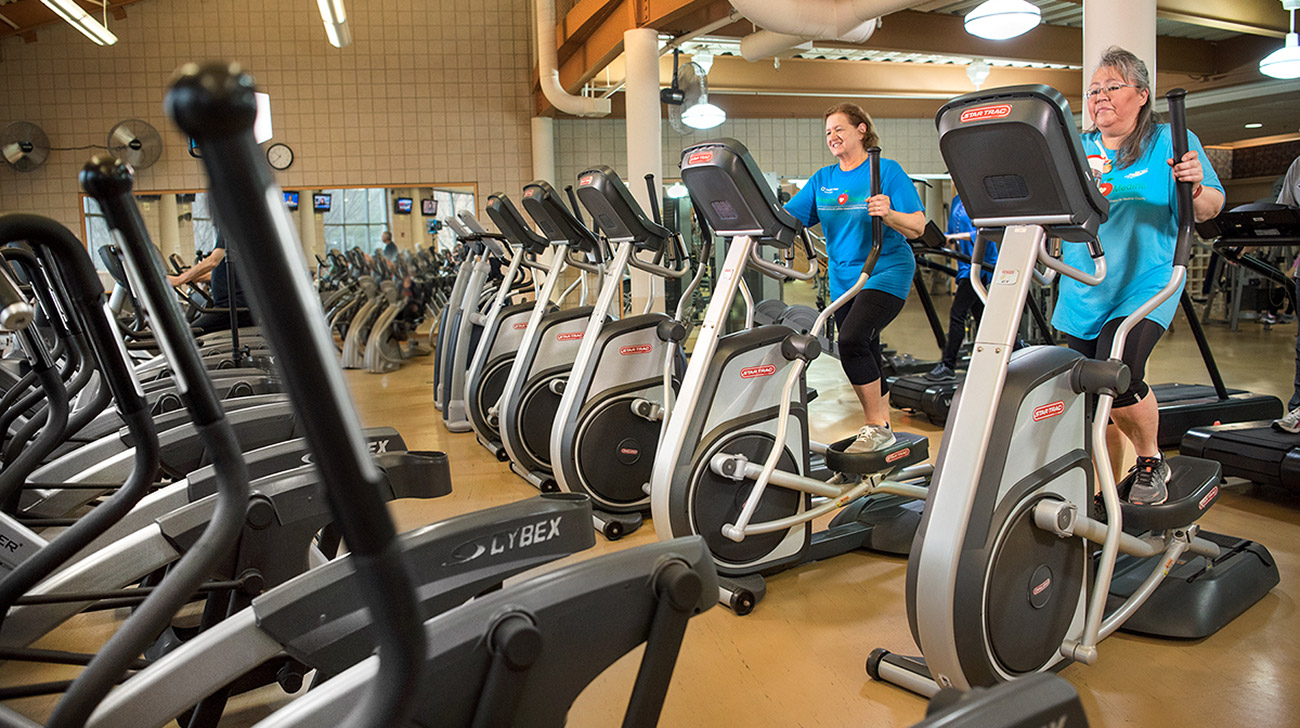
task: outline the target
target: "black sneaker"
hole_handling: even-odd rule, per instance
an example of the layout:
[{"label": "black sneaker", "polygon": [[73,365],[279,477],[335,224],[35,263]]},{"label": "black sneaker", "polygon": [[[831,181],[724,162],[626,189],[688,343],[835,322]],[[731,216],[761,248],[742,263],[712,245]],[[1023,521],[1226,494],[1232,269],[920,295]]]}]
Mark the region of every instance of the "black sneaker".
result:
[{"label": "black sneaker", "polygon": [[1168,496],[1167,484],[1170,477],[1170,468],[1163,457],[1148,457],[1138,456],[1136,464],[1128,471],[1133,474],[1133,483],[1128,496],[1128,502],[1133,505],[1156,505],[1164,503]]},{"label": "black sneaker", "polygon": [[926,380],[937,381],[954,378],[955,374],[954,369],[941,361],[930,371],[923,376]]}]

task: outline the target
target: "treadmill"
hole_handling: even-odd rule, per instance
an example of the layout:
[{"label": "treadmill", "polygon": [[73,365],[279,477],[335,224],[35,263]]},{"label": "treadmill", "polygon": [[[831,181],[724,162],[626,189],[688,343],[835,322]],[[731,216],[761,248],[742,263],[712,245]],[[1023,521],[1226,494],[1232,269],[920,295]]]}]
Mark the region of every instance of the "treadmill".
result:
[{"label": "treadmill", "polygon": [[[1277,415],[1260,417],[1258,421],[1194,428],[1182,436],[1180,453],[1220,461],[1224,476],[1235,476],[1258,483],[1300,490],[1300,435],[1272,429],[1271,420],[1281,416],[1280,406]],[[1241,246],[1276,247],[1300,245],[1300,209],[1268,204],[1252,204],[1235,208],[1198,227],[1201,237],[1216,237],[1215,251],[1230,260],[1282,283],[1286,276],[1274,266],[1241,252]],[[1294,284],[1286,278],[1284,289],[1294,299]]]}]

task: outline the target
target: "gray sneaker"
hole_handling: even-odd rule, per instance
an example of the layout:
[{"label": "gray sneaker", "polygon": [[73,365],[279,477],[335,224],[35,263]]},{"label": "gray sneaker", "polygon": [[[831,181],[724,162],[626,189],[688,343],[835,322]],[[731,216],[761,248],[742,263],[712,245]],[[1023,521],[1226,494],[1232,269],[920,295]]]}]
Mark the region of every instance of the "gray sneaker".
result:
[{"label": "gray sneaker", "polygon": [[1286,414],[1283,418],[1276,420],[1272,423],[1273,428],[1290,433],[1300,433],[1300,407],[1297,407]]},{"label": "gray sneaker", "polygon": [[882,450],[894,444],[896,439],[888,425],[865,425],[859,432],[855,440],[845,448],[844,453],[864,453]]},{"label": "gray sneaker", "polygon": [[1133,484],[1128,496],[1128,502],[1133,505],[1156,505],[1164,503],[1168,496],[1167,484],[1170,478],[1170,469],[1164,457],[1148,457],[1138,456],[1136,464],[1128,471],[1134,474]]}]

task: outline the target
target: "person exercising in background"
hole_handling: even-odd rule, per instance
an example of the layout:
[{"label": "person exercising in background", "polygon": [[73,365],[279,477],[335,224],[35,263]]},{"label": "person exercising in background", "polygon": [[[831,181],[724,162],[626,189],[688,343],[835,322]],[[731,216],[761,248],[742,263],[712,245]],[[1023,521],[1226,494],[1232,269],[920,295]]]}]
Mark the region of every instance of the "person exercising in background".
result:
[{"label": "person exercising in background", "polygon": [[[219,232],[212,252],[179,275],[168,275],[168,281],[174,288],[197,282],[210,275],[209,289],[214,308],[227,310],[204,312],[190,324],[205,333],[230,329],[231,322],[228,310],[231,304],[229,270],[225,239]],[[233,280],[235,305],[238,309],[238,326],[242,327],[255,325],[237,275]]]},{"label": "person exercising in background", "polygon": [[[1300,309],[1296,312],[1297,322],[1297,337],[1295,349],[1295,373],[1293,394],[1288,404],[1288,413],[1282,418],[1273,422],[1273,428],[1291,433],[1300,433]],[[1276,202],[1278,204],[1295,208],[1300,207],[1300,157],[1296,157],[1282,179]],[[1300,301],[1300,275],[1296,275],[1295,292]]]},{"label": "person exercising in background", "polygon": [[884,449],[896,442],[890,426],[890,413],[882,370],[881,332],[900,313],[912,284],[916,261],[907,240],[922,235],[926,221],[914,184],[896,161],[880,158],[881,194],[871,196],[871,172],[867,149],[878,144],[879,137],[869,116],[857,104],[845,103],[833,106],[824,113],[826,144],[837,162],[818,170],[784,208],[807,227],[821,223],[827,246],[827,270],[832,298],[837,298],[855,285],[873,243],[873,217],[882,218],[885,231],[876,265],[866,285],[851,302],[835,310],[841,364],[862,406],[865,424],[845,452],[858,453]]},{"label": "person exercising in background", "polygon": [[[956,286],[950,310],[949,328],[940,360],[924,378],[934,381],[955,378],[956,363],[960,348],[965,339],[967,316],[973,317],[977,327],[981,319],[983,305],[974,290],[969,277],[971,266],[969,260],[973,255],[975,228],[969,217],[959,196],[954,196],[951,204],[946,234],[951,235],[966,233],[971,237],[956,239],[957,250],[966,256],[967,260],[958,261]],[[994,241],[987,239],[983,262],[992,265],[997,261],[997,247]],[[981,274],[981,279],[987,287],[992,275],[984,270]]]},{"label": "person exercising in background", "polygon": [[396,260],[399,253],[398,247],[393,240],[391,232],[385,230],[381,235],[381,254],[390,260]]},{"label": "person exercising in background", "polygon": [[[1084,96],[1095,127],[1082,134],[1083,148],[1100,189],[1109,202],[1109,218],[1099,227],[1098,238],[1105,252],[1106,276],[1099,285],[1091,286],[1062,277],[1052,325],[1067,335],[1069,347],[1089,358],[1108,358],[1116,332],[1123,320],[1155,296],[1171,280],[1178,225],[1176,187],[1179,182],[1192,183],[1193,216],[1198,222],[1210,219],[1220,211],[1226,196],[1211,165],[1201,163],[1203,148],[1194,134],[1188,133],[1188,152],[1180,160],[1173,160],[1171,127],[1156,122],[1147,66],[1131,52],[1113,46],[1105,51]],[[1170,470],[1158,446],[1158,405],[1143,379],[1148,356],[1171,322],[1180,298],[1177,291],[1130,330],[1120,356],[1131,372],[1131,387],[1115,397],[1111,417],[1114,426],[1106,436],[1114,468],[1121,468],[1123,437],[1132,442],[1138,459],[1129,471],[1135,478],[1127,500],[1134,505],[1155,505],[1167,500]],[[1086,244],[1063,243],[1063,262],[1086,272],[1095,269]]]}]

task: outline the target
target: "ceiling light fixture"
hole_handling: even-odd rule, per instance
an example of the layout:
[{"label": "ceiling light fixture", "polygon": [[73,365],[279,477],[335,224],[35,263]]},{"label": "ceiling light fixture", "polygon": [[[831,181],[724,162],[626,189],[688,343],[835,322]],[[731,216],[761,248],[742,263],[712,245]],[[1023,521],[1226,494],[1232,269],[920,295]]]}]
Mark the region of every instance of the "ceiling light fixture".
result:
[{"label": "ceiling light fixture", "polygon": [[345,10],[343,4],[343,0],[317,0],[321,16],[323,20],[329,43],[338,49],[351,44],[352,39]]},{"label": "ceiling light fixture", "polygon": [[1258,122],[1251,122],[1253,123],[1248,123],[1243,126],[1247,129],[1255,129],[1262,128],[1263,124]]},{"label": "ceiling light fixture", "polygon": [[665,194],[669,199],[680,199],[686,197],[689,193],[688,189],[679,181],[668,187]]},{"label": "ceiling light fixture", "polygon": [[96,44],[102,46],[115,44],[118,40],[117,36],[108,30],[106,26],[93,18],[73,0],[41,0],[42,3]]},{"label": "ceiling light fixture", "polygon": [[991,65],[986,59],[979,59],[969,64],[966,69],[966,74],[971,82],[978,90],[987,79],[991,71]]},{"label": "ceiling light fixture", "polygon": [[700,102],[683,110],[680,117],[682,123],[695,129],[705,130],[714,128],[726,121],[726,114],[724,110],[710,103],[706,93],[700,97]]},{"label": "ceiling light fixture", "polygon": [[965,15],[964,25],[967,32],[973,35],[990,40],[1003,40],[1013,38],[1023,34],[1037,26],[1041,20],[1041,12],[1039,8],[1026,0],[987,0]]},{"label": "ceiling light fixture", "polygon": [[1262,74],[1279,79],[1291,79],[1300,78],[1300,34],[1296,33],[1295,18],[1295,12],[1300,6],[1300,0],[1281,0],[1284,9],[1289,11],[1290,17],[1290,31],[1286,36],[1284,46],[1271,53],[1259,62],[1259,69]]}]

